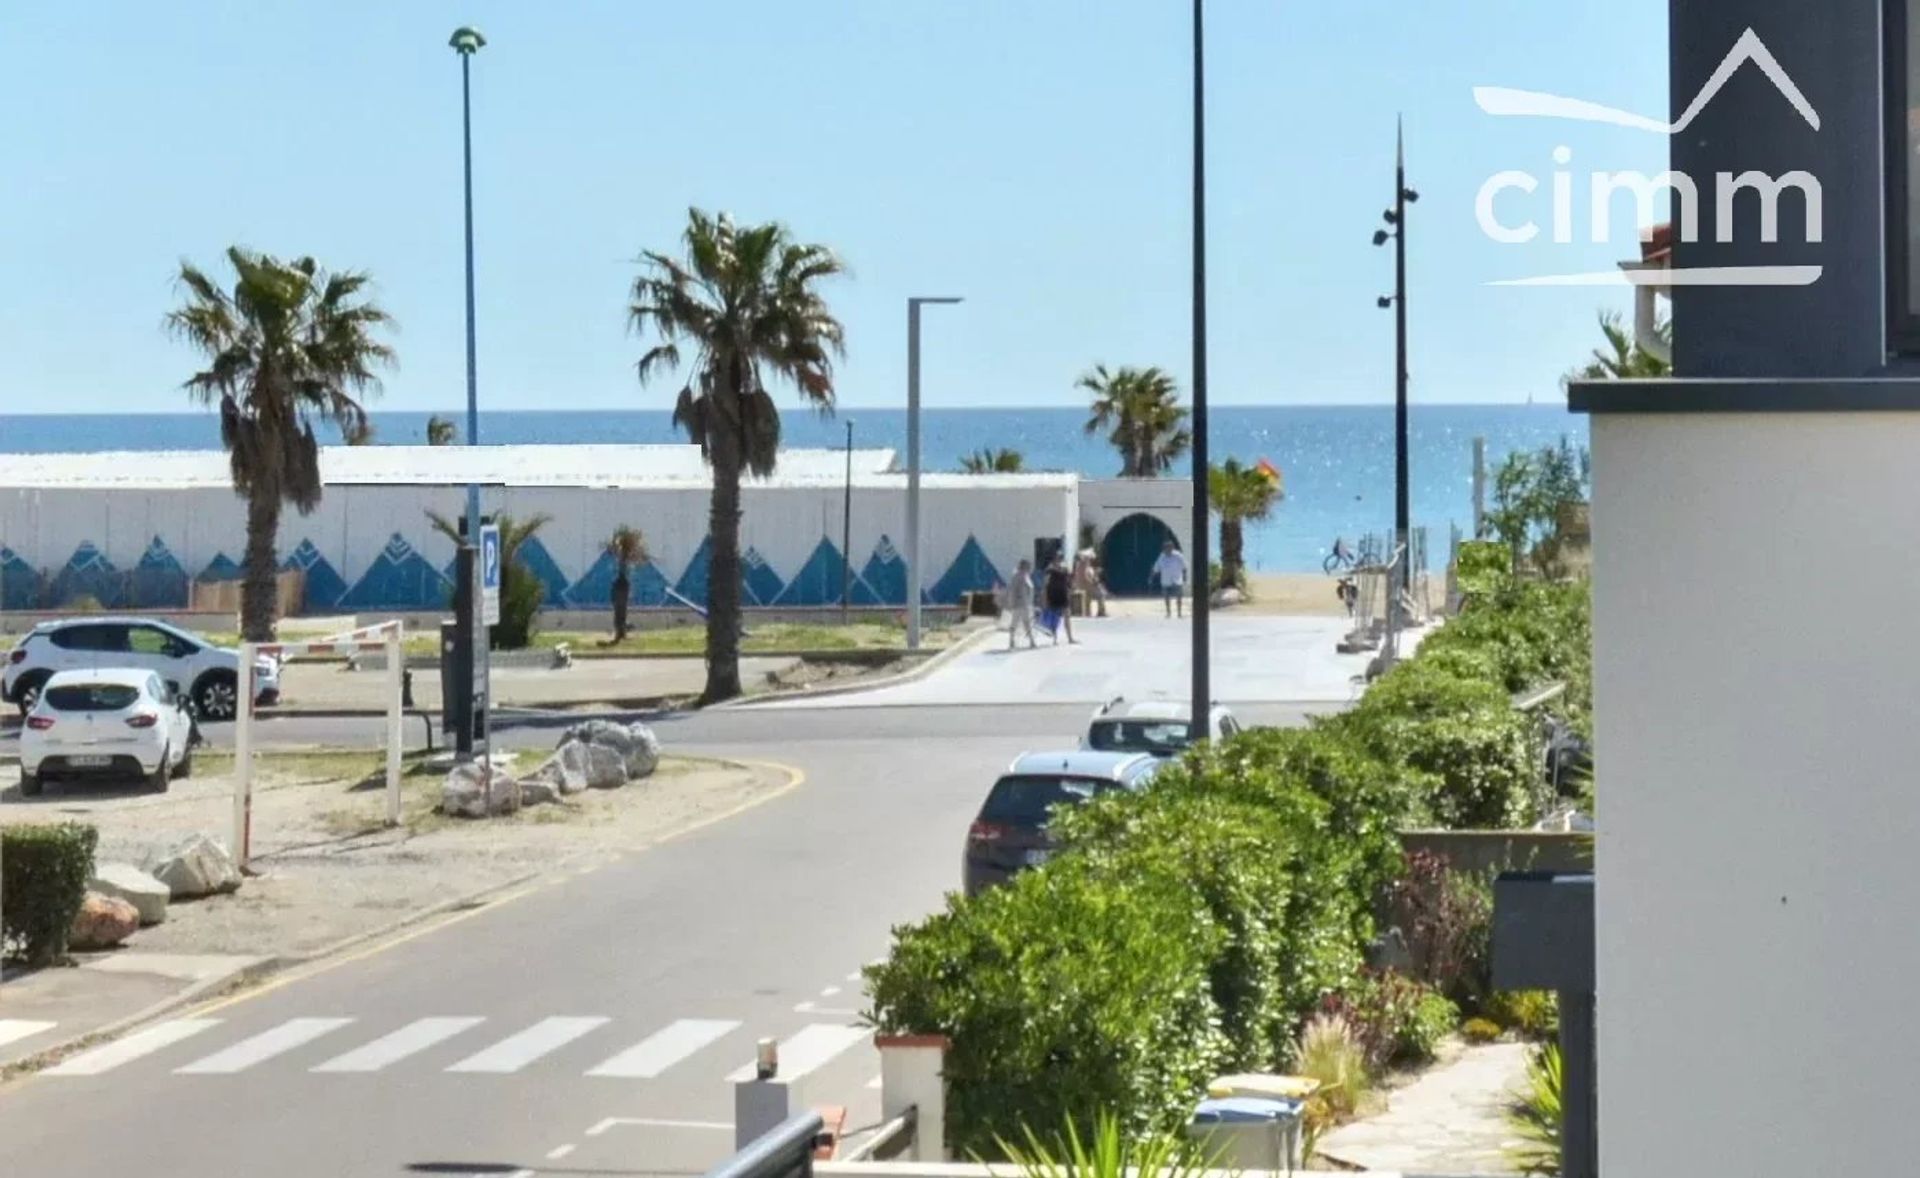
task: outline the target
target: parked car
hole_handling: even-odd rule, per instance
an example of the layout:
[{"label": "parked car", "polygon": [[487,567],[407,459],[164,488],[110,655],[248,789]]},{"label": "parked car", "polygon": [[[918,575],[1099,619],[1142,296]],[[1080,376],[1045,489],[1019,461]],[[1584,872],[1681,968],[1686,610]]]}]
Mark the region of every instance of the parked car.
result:
[{"label": "parked car", "polygon": [[[1190,745],[1191,708],[1183,700],[1147,699],[1131,701],[1121,696],[1109,701],[1094,713],[1081,746],[1089,750],[1146,752],[1162,758],[1175,757]],[[1221,740],[1243,730],[1232,714],[1225,706],[1214,704],[1209,711],[1209,733],[1212,740]]]},{"label": "parked car", "polygon": [[[63,670],[113,667],[152,670],[188,700],[197,715],[207,720],[227,720],[235,717],[240,654],[235,650],[214,645],[202,637],[157,620],[132,617],[93,617],[44,622],[17,641],[0,670],[0,696],[27,715],[51,676]],[[255,660],[255,703],[272,704],[279,701],[279,667],[274,659],[262,657]]]},{"label": "parked car", "polygon": [[133,667],[59,671],[44,682],[27,714],[20,737],[21,793],[25,796],[39,795],[48,778],[110,777],[143,778],[155,792],[166,792],[170,780],[190,774],[194,731],[186,700],[155,672]]},{"label": "parked car", "polygon": [[1078,750],[1069,752],[1026,753],[1015,760],[992,788],[969,830],[963,864],[963,889],[968,896],[1005,882],[1022,869],[1042,863],[1058,848],[1047,828],[1052,814],[1058,806],[1079,804],[1114,790],[1143,788],[1163,762],[1153,756],[1136,752],[1103,752]]}]

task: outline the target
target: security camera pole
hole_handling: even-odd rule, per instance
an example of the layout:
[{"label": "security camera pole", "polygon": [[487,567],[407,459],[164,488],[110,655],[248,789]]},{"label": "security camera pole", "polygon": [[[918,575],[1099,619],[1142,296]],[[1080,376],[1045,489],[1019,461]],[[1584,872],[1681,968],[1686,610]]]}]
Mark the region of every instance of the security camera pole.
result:
[{"label": "security camera pole", "polygon": [[[479,604],[475,587],[475,553],[482,525],[478,483],[468,482],[465,517],[457,570],[464,592],[456,591],[457,623],[462,656],[459,661],[471,676],[468,707],[451,710],[459,720],[455,747],[465,758],[472,755],[475,733],[471,711],[475,698],[490,703],[487,645],[476,616]],[[449,43],[461,59],[462,88],[465,238],[465,308],[466,320],[467,446],[478,446],[477,370],[470,93],[470,60],[486,41],[474,28],[464,27],[455,30]],[[490,760],[483,731],[481,739],[483,764],[488,764],[488,803],[491,807]]]},{"label": "security camera pole", "polygon": [[1189,575],[1192,585],[1190,734],[1196,742],[1209,736],[1211,693],[1210,679],[1209,452],[1206,289],[1204,19],[1203,0],[1194,0],[1192,60],[1192,304],[1193,397],[1192,420],[1192,512]]},{"label": "security camera pole", "polygon": [[[1418,193],[1407,186],[1406,178],[1403,127],[1397,127],[1395,206],[1382,215],[1392,230],[1376,230],[1374,244],[1383,246],[1390,237],[1395,243],[1395,294],[1378,300],[1381,308],[1393,307],[1396,318],[1395,406],[1395,522],[1394,551],[1399,556],[1389,575],[1389,619],[1397,619],[1407,584],[1408,558],[1411,538],[1409,472],[1408,401],[1408,349],[1406,264],[1407,204],[1418,201]],[[1395,652],[1390,647],[1387,653],[1390,660]]]}]

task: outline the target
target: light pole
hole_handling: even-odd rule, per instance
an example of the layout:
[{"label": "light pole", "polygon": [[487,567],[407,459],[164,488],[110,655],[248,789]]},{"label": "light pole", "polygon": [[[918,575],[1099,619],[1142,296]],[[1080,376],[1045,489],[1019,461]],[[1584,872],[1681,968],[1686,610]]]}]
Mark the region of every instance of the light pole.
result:
[{"label": "light pole", "polygon": [[1206,284],[1204,59],[1204,25],[1203,0],[1193,0],[1192,280],[1193,415],[1192,470],[1192,537],[1190,563],[1193,582],[1190,721],[1192,738],[1199,741],[1208,737],[1211,699],[1210,676],[1209,463],[1208,440]]},{"label": "light pole", "polygon": [[[1394,552],[1401,556],[1389,574],[1388,620],[1397,620],[1406,586],[1407,553],[1411,538],[1410,513],[1408,413],[1408,351],[1406,262],[1407,206],[1420,198],[1406,183],[1403,126],[1397,126],[1395,191],[1394,206],[1382,215],[1391,229],[1377,229],[1373,239],[1376,246],[1383,246],[1391,238],[1395,244],[1395,294],[1378,299],[1378,306],[1395,310],[1396,343],[1395,364],[1395,519]],[[1388,654],[1390,659],[1394,652],[1390,642]]]},{"label": "light pole", "polygon": [[[449,43],[460,57],[462,81],[466,354],[467,411],[467,446],[479,445],[472,178],[472,153],[470,87],[470,59],[485,43],[484,37],[472,27],[461,27],[454,32]],[[467,483],[464,541],[456,566],[466,591],[455,596],[461,607],[457,621],[468,676],[469,706],[454,713],[460,720],[456,747],[470,755],[475,735],[471,702],[476,695],[490,705],[489,669],[486,643],[480,640],[474,571],[474,551],[478,543],[480,525],[480,496],[477,481]],[[484,710],[481,719],[483,756],[485,716]]]},{"label": "light pole", "polygon": [[907,644],[909,649],[919,649],[921,636],[921,548],[920,515],[921,448],[920,429],[920,370],[921,308],[925,305],[949,305],[963,302],[960,297],[910,297],[908,301],[908,483],[906,517],[908,633]]},{"label": "light pole", "polygon": [[851,560],[850,537],[851,515],[851,488],[854,422],[849,418],[846,423],[846,470],[843,501],[843,544],[842,548],[843,564],[842,619],[844,625],[850,620]]}]

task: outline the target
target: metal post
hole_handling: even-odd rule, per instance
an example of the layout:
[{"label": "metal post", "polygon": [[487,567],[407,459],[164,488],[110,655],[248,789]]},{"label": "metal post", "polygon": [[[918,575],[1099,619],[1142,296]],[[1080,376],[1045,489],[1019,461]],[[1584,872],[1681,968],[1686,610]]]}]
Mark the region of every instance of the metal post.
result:
[{"label": "metal post", "polygon": [[[1410,508],[1408,436],[1408,346],[1406,270],[1407,216],[1407,189],[1404,159],[1404,131],[1397,134],[1395,207],[1396,211],[1395,258],[1396,285],[1395,450],[1395,544],[1406,545],[1410,540]],[[1399,584],[1404,591],[1406,565],[1402,564]]]},{"label": "metal post", "polygon": [[921,306],[928,304],[956,304],[962,301],[959,297],[913,297],[908,299],[908,482],[906,516],[907,609],[908,625],[907,646],[915,651],[920,647],[922,624],[922,587],[920,509],[921,458],[921,413],[920,342]]},{"label": "metal post", "polygon": [[1561,1139],[1564,1178],[1598,1178],[1597,1100],[1597,1073],[1595,995],[1587,991],[1562,989],[1558,992],[1563,1093]]},{"label": "metal post", "polygon": [[401,757],[404,657],[402,638],[402,624],[396,621],[388,624],[384,645],[387,661],[387,687],[389,699],[387,721],[388,753],[386,763],[386,779],[387,825],[398,826],[401,820]]},{"label": "metal post", "polygon": [[235,786],[231,851],[237,867],[242,871],[246,869],[250,855],[250,816],[253,769],[251,720],[254,691],[254,670],[257,648],[253,643],[244,643],[240,646],[236,707],[234,748]]},{"label": "metal post", "polygon": [[1486,449],[1486,438],[1476,436],[1472,442],[1472,471],[1473,539],[1482,539],[1485,533]]},{"label": "metal post", "polygon": [[1204,73],[1204,0],[1194,0],[1193,5],[1192,280],[1193,410],[1191,580],[1193,584],[1190,721],[1193,738],[1200,741],[1208,735],[1211,698],[1210,675],[1209,462],[1207,384]]},{"label": "metal post", "polygon": [[[477,447],[480,441],[477,402],[477,363],[470,87],[470,59],[486,42],[476,29],[463,27],[455,31],[449,43],[461,60],[462,92],[467,415],[467,447]],[[469,692],[489,699],[490,673],[487,647],[476,620],[477,595],[470,590],[465,596],[466,612],[461,618],[463,640],[468,646],[468,665],[474,669],[474,680],[466,686]],[[465,530],[468,545],[477,545],[480,525],[480,495],[477,481],[467,484]],[[483,717],[480,741],[483,763],[487,756],[485,721]],[[473,736],[467,732],[463,750],[472,750]]]},{"label": "metal post", "polygon": [[846,421],[846,472],[843,499],[843,574],[842,617],[843,625],[850,620],[851,564],[850,532],[851,514],[851,488],[854,422],[850,419]]}]

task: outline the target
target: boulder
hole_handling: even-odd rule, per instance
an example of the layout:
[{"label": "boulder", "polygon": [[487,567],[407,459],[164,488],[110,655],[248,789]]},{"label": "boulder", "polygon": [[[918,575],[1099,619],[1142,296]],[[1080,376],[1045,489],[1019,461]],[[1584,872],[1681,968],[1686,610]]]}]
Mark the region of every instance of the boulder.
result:
[{"label": "boulder", "polygon": [[130,902],[114,897],[90,892],[85,897],[69,931],[69,947],[78,950],[97,950],[115,947],[137,931],[141,924],[140,913]]},{"label": "boulder", "polygon": [[625,759],[620,751],[607,745],[585,744],[587,769],[586,781],[589,788],[600,789],[610,789],[619,788],[627,784],[628,778]]},{"label": "boulder", "polygon": [[561,799],[561,790],[554,782],[539,775],[539,770],[534,774],[519,779],[520,804],[523,808],[537,805],[558,803]]},{"label": "boulder", "polygon": [[648,726],[637,721],[627,726],[630,748],[626,755],[628,778],[635,780],[651,775],[657,767],[660,758],[661,748],[658,738]]},{"label": "boulder", "polygon": [[171,899],[179,900],[235,891],[241,886],[242,878],[232,858],[223,846],[205,834],[195,834],[146,865],[146,871],[168,888]]},{"label": "boulder", "polygon": [[[481,818],[489,816],[487,800],[487,780],[481,765],[468,763],[454,766],[444,781],[440,808],[443,813],[460,817]],[[496,768],[492,774],[492,815],[509,814],[516,808],[514,778]]]},{"label": "boulder", "polygon": [[560,794],[571,794],[580,792],[587,788],[587,775],[589,767],[589,746],[576,742],[566,742],[559,747],[554,754],[522,780],[523,786],[527,781],[538,780],[551,784]]},{"label": "boulder", "polygon": [[142,927],[164,923],[171,892],[168,886],[136,866],[123,863],[107,863],[99,866],[89,885],[89,891],[128,902],[136,909]]},{"label": "boulder", "polygon": [[650,728],[640,723],[622,724],[601,720],[593,720],[574,726],[566,731],[560,747],[564,751],[570,744],[609,750],[622,762],[623,778],[618,784],[610,781],[610,774],[603,772],[598,775],[606,784],[590,780],[594,788],[608,788],[650,775],[656,769],[660,755],[660,743]]}]

